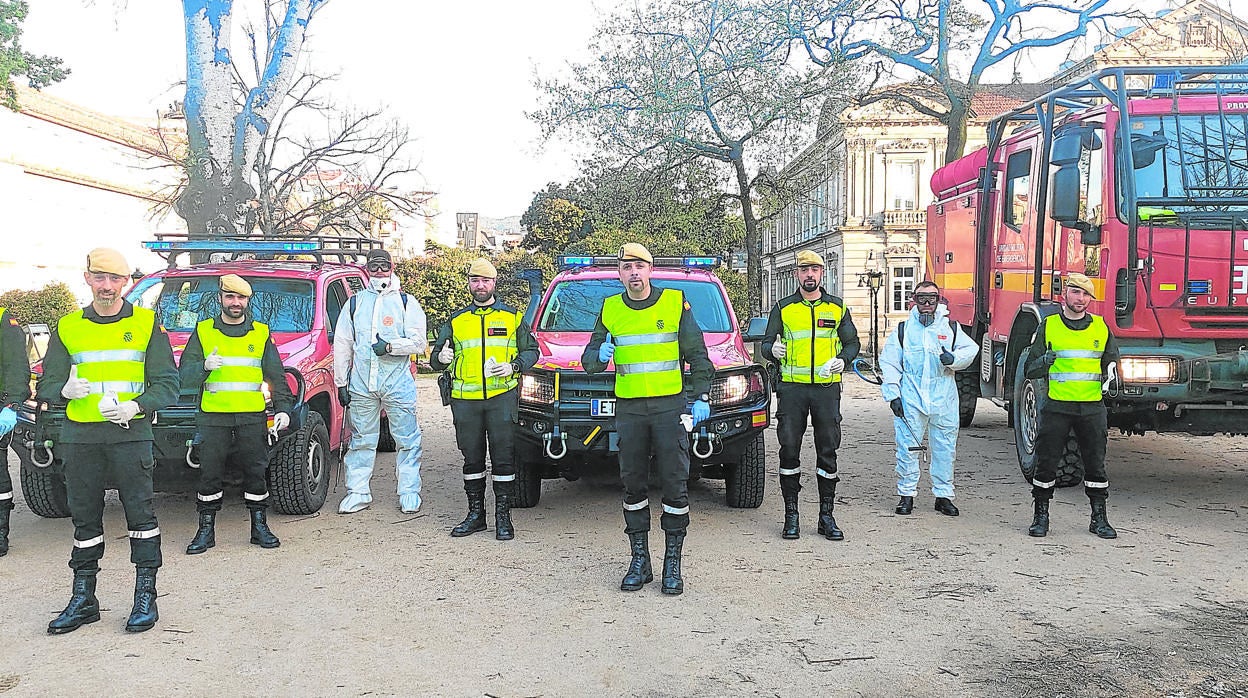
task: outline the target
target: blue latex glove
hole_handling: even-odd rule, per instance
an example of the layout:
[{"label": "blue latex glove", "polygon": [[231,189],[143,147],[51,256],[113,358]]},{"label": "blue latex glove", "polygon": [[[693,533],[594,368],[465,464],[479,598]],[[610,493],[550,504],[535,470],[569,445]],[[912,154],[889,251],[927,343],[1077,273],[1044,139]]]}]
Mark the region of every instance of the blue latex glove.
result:
[{"label": "blue latex glove", "polygon": [[0,436],[8,434],[15,427],[17,420],[17,415],[15,411],[9,407],[5,407],[0,412]]},{"label": "blue latex glove", "polygon": [[372,346],[374,353],[378,356],[384,356],[388,354],[389,348],[388,341],[381,339],[378,333],[376,336],[376,341]]},{"label": "blue latex glove", "polygon": [[697,400],[692,405],[691,414],[695,425],[696,425],[710,418],[710,406],[708,402],[701,400]]},{"label": "blue latex glove", "polygon": [[955,356],[947,349],[942,349],[942,352],[940,356],[940,361],[942,365],[947,366],[951,366],[955,360]]},{"label": "blue latex glove", "polygon": [[602,345],[600,345],[599,354],[598,354],[600,362],[607,363],[612,359],[615,351],[615,344],[611,342],[611,335],[609,332],[606,338]]}]

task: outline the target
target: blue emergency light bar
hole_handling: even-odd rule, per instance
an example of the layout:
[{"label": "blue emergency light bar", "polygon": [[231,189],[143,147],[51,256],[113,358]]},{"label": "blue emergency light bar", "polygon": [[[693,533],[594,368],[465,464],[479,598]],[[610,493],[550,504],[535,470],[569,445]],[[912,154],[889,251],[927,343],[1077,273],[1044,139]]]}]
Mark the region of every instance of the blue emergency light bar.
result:
[{"label": "blue emergency light bar", "polygon": [[[717,256],[661,256],[654,258],[653,265],[657,267],[677,267],[707,269],[713,269],[719,266],[722,260]],[[615,266],[619,263],[617,255],[599,256],[562,255],[557,258],[557,263],[560,269],[596,266]]]},{"label": "blue emergency light bar", "polygon": [[207,240],[180,241],[146,241],[142,245],[150,250],[158,252],[219,252],[242,253],[308,253],[320,251],[322,247],[318,241],[293,241],[285,242],[279,241]]}]

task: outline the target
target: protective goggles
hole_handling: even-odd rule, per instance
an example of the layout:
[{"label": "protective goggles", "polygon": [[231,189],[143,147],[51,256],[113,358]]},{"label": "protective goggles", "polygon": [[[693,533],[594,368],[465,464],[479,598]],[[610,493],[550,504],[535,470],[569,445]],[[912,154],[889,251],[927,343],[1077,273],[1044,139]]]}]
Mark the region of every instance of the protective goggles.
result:
[{"label": "protective goggles", "polygon": [[388,272],[392,270],[392,266],[390,263],[381,261],[376,261],[367,263],[367,270],[371,272]]},{"label": "protective goggles", "polygon": [[939,302],[939,294],[935,293],[915,293],[912,297],[916,304],[933,305]]}]

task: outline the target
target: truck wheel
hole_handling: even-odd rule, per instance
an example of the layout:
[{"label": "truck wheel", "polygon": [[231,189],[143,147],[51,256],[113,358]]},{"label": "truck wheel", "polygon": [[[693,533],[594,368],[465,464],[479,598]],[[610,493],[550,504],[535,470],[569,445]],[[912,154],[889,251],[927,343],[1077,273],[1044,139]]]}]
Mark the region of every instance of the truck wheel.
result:
[{"label": "truck wheel", "polygon": [[536,506],[540,500],[542,479],[536,463],[517,457],[516,472],[514,506],[518,508],[530,508]]},{"label": "truck wheel", "polygon": [[980,391],[979,374],[974,371],[964,371],[955,373],[955,379],[958,391],[960,426],[967,427],[971,425],[975,414]]},{"label": "truck wheel", "polygon": [[378,441],[376,452],[392,453],[397,451],[397,444],[390,430],[389,425],[388,418],[383,416],[380,421],[380,425]]},{"label": "truck wheel", "polygon": [[760,430],[755,435],[753,441],[746,446],[738,463],[725,468],[726,501],[728,506],[736,508],[757,508],[762,504],[766,480],[765,463],[765,448],[764,433]]},{"label": "truck wheel", "polygon": [[297,432],[280,443],[270,459],[269,468],[269,480],[270,492],[274,496],[276,511],[287,514],[315,514],[324,503],[328,492],[332,458],[329,448],[328,432],[320,413],[310,411],[303,427]]},{"label": "truck wheel", "polygon": [[63,472],[59,461],[46,468],[21,467],[20,472],[22,488],[25,501],[32,512],[41,517],[48,518],[65,518],[70,516]]},{"label": "truck wheel", "polygon": [[[1013,427],[1015,435],[1017,456],[1023,476],[1029,483],[1032,479],[1036,466],[1035,446],[1039,411],[1047,400],[1047,379],[1025,379],[1024,374],[1024,363],[1020,360],[1017,368],[1014,386],[1015,396],[1012,402],[1013,414]],[[1083,467],[1077,443],[1072,434],[1068,436],[1062,458],[1057,469],[1057,487],[1068,487],[1081,484]]]}]

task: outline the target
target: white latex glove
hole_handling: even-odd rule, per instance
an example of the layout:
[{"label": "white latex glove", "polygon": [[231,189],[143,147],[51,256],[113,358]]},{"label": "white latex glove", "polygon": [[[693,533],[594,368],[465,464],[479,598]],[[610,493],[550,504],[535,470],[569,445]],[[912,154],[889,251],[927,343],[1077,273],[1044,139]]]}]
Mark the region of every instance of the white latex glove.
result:
[{"label": "white latex glove", "polygon": [[288,413],[280,412],[274,415],[273,422],[273,431],[281,431],[290,426],[290,419]]},{"label": "white latex glove", "polygon": [[452,363],[454,359],[454,351],[452,342],[448,342],[438,354],[438,361],[444,365],[448,365]]},{"label": "white latex glove", "polygon": [[1107,377],[1103,384],[1103,393],[1109,392],[1110,388],[1117,380],[1117,363],[1110,363],[1107,367]]},{"label": "white latex glove", "polygon": [[219,368],[223,365],[223,359],[217,354],[218,349],[215,346],[212,351],[204,360],[204,370],[210,372]]},{"label": "white latex glove", "polygon": [[101,399],[99,408],[101,415],[110,421],[117,424],[128,427],[129,421],[135,417],[140,411],[139,405],[133,400],[118,403],[114,400]]},{"label": "white latex glove", "polygon": [[500,378],[504,378],[511,375],[514,371],[514,369],[510,363],[496,363],[492,365],[487,365],[486,371],[486,375],[490,377]]},{"label": "white latex glove", "polygon": [[771,352],[774,358],[781,361],[785,358],[787,351],[784,342],[777,336],[776,340],[773,344]]},{"label": "white latex glove", "polygon": [[819,369],[818,373],[821,377],[825,378],[829,377],[835,373],[841,373],[844,369],[845,365],[844,361],[839,358],[834,357],[823,364]]},{"label": "white latex glove", "polygon": [[68,379],[61,391],[62,396],[69,400],[85,398],[90,391],[90,385],[88,379],[78,378],[76,365],[71,365]]}]

